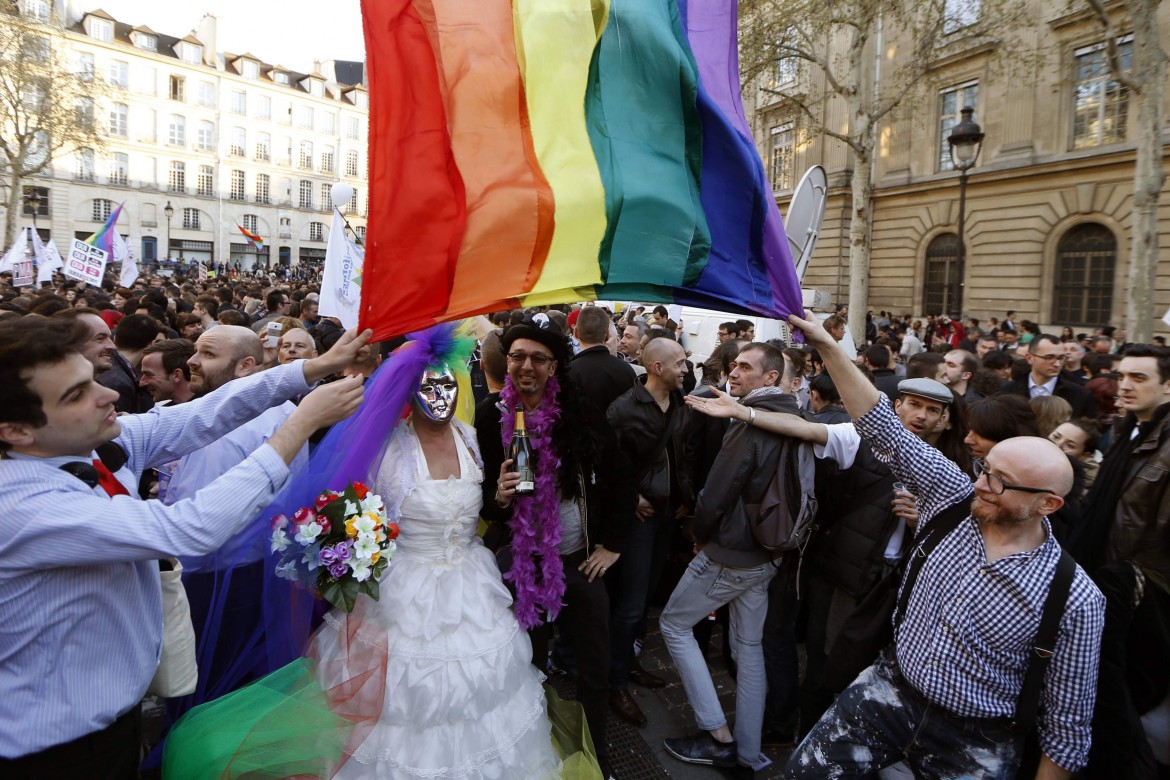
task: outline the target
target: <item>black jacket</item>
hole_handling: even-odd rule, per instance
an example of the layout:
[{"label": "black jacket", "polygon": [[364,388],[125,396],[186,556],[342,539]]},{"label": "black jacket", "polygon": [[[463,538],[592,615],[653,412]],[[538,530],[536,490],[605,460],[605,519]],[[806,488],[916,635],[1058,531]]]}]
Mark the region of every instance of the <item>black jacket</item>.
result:
[{"label": "black jacket", "polygon": [[[742,422],[733,422],[729,427],[718,455],[715,459],[705,485],[697,500],[694,527],[694,537],[711,559],[729,566],[744,568],[756,567],[773,559],[777,555],[759,546],[749,524],[776,472],[780,453],[781,437]],[[758,410],[800,414],[795,396],[777,392],[743,399],[743,404]]]},{"label": "black jacket", "polygon": [[139,386],[137,373],[128,361],[118,352],[114,352],[111,368],[96,376],[96,382],[119,393],[119,398],[115,405],[116,411],[121,413],[136,414],[147,412],[154,407],[154,401],[149,392]]},{"label": "black jacket", "polygon": [[594,413],[604,416],[610,404],[618,397],[630,389],[636,377],[636,373],[632,367],[622,359],[610,354],[605,346],[599,345],[583,350],[572,358],[569,376],[577,395],[591,406]]},{"label": "black jacket", "polygon": [[[1096,403],[1090,391],[1061,376],[1057,378],[1054,395],[1067,401],[1072,408],[1073,418],[1086,417],[1092,419],[1096,417]],[[1030,395],[1027,378],[1019,382],[1009,382],[1002,387],[1001,393],[1018,395],[1028,399]]]},{"label": "black jacket", "polygon": [[[558,476],[562,486],[567,479],[576,480],[584,499],[583,527],[587,551],[599,543],[612,552],[623,552],[636,499],[633,480],[619,470],[620,459],[615,440],[601,419],[586,418],[590,421],[590,433],[594,435],[597,453],[593,463],[583,463],[576,473],[566,473],[564,466]],[[501,465],[506,458],[500,432],[501,412],[498,406],[500,395],[494,392],[476,406],[475,426],[484,469],[482,518],[494,526],[485,537],[485,542],[491,549],[497,549],[508,541],[510,534],[505,525],[512,515],[512,505],[505,508],[496,503],[495,496]]]},{"label": "black jacket", "polygon": [[693,492],[684,430],[691,411],[684,403],[682,393],[671,392],[669,409],[664,413],[646,387],[646,377],[642,376],[609,406],[606,417],[617,438],[618,446],[626,463],[621,466],[632,470],[639,494],[653,505],[656,515],[666,516],[681,504],[693,505]]},{"label": "black jacket", "polygon": [[[700,414],[691,414],[686,424],[687,449],[690,455],[690,480],[696,495],[705,486],[709,473],[722,446],[723,440],[729,426],[729,420]],[[716,397],[708,385],[703,385],[692,394],[704,398]]]},{"label": "black jacket", "polygon": [[889,399],[891,403],[899,399],[900,393],[898,386],[902,378],[897,376],[895,370],[886,368],[888,369],[876,369],[872,371],[875,384],[878,390],[885,394]]}]

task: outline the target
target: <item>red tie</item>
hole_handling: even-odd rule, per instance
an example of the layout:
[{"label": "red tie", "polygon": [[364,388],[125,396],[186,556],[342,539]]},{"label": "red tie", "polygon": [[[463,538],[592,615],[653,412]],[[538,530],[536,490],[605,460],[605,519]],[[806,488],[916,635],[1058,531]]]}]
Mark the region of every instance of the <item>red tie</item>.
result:
[{"label": "red tie", "polygon": [[117,479],[114,475],[101,461],[94,459],[93,465],[98,475],[99,484],[109,496],[124,495],[129,495],[128,490]]}]

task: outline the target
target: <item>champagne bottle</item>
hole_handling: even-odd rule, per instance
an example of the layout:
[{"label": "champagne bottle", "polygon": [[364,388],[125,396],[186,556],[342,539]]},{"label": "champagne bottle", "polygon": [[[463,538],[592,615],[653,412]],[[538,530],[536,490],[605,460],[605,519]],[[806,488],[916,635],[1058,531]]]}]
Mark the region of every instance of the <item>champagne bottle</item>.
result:
[{"label": "champagne bottle", "polygon": [[512,470],[520,473],[520,481],[516,488],[515,496],[529,496],[535,493],[535,465],[533,453],[526,429],[525,417],[522,405],[517,404],[515,412],[515,420],[513,436],[511,442],[509,456],[513,461]]}]

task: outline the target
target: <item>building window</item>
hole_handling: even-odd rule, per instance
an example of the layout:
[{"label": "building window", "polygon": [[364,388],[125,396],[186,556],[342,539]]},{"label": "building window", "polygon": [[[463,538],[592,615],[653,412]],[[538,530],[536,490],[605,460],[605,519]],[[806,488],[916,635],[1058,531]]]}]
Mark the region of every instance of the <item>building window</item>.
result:
[{"label": "building window", "polygon": [[215,129],[214,122],[207,120],[201,120],[197,134],[197,149],[204,151],[210,151],[214,149],[215,143],[214,137],[215,133]]},{"label": "building window", "polygon": [[321,211],[330,212],[332,208],[332,185],[328,183],[323,183],[320,188],[321,198]]},{"label": "building window", "polygon": [[940,94],[940,107],[938,161],[938,171],[954,171],[948,139],[951,129],[961,121],[961,110],[967,106],[978,111],[978,82],[974,81],[944,90]]},{"label": "building window", "polygon": [[173,146],[185,146],[185,117],[178,115],[171,115],[169,126],[168,143]]},{"label": "building window", "polygon": [[215,108],[215,87],[213,83],[207,82],[200,82],[198,88],[197,103],[202,107]]},{"label": "building window", "polygon": [[793,189],[794,147],[794,139],[795,127],[793,122],[789,122],[774,126],[770,129],[770,171],[773,191],[784,191]]},{"label": "building window", "polygon": [[1117,243],[1114,234],[1104,226],[1096,223],[1086,223],[1072,227],[1061,238],[1057,246],[1054,290],[1053,321],[1060,325],[1093,327],[1109,323],[1112,319],[1113,292],[1117,257]]},{"label": "building window", "polygon": [[156,36],[139,33],[135,36],[137,46],[148,51],[157,51],[157,38]]},{"label": "building window", "polygon": [[932,240],[926,251],[925,274],[923,298],[923,312],[928,315],[946,314],[959,316],[962,305],[963,271],[959,256],[960,244],[956,233],[944,233]]},{"label": "building window", "polygon": [[247,230],[251,232],[256,233],[258,229],[258,220],[257,215],[251,214],[244,214],[242,221],[242,226]]},{"label": "building window", "polygon": [[943,27],[944,33],[951,33],[970,26],[978,22],[981,14],[981,0],[945,0],[944,9],[944,22]]},{"label": "building window", "polygon": [[198,45],[186,42],[180,44],[180,56],[183,61],[190,64],[202,64],[202,47]]},{"label": "building window", "polygon": [[303,129],[313,129],[314,123],[314,112],[311,106],[297,106],[295,113],[296,121],[296,126]]},{"label": "building window", "polygon": [[241,170],[232,170],[231,174],[230,195],[230,200],[241,201],[245,200],[245,172]]},{"label": "building window", "polygon": [[345,120],[345,124],[346,138],[352,140],[360,140],[360,130],[361,126],[360,119],[355,117],[347,117]]},{"label": "building window", "polygon": [[185,102],[185,78],[179,76],[171,75],[169,78],[169,96],[171,100]]},{"label": "building window", "polygon": [[[1073,137],[1073,146],[1077,149],[1124,141],[1127,133],[1128,90],[1114,79],[1107,58],[1104,44],[1100,44],[1075,51],[1075,71]],[[1129,70],[1132,65],[1132,36],[1118,41],[1118,52],[1122,69]]]},{"label": "building window", "polygon": [[[82,97],[77,100],[75,108],[76,118],[76,122],[78,126],[87,130],[92,130],[95,122],[94,109],[94,102],[92,98]],[[38,104],[43,102],[43,93],[37,99]]]},{"label": "building window", "polygon": [[50,15],[50,6],[48,0],[26,0],[23,4],[26,15],[30,18],[36,21],[43,22],[49,21]]},{"label": "building window", "polygon": [[244,60],[243,62],[242,73],[243,77],[250,80],[257,80],[259,77],[259,65],[257,62],[249,60]]},{"label": "building window", "polygon": [[271,160],[271,135],[268,133],[259,133],[255,151],[255,158],[257,161],[268,162]]},{"label": "building window", "polygon": [[242,115],[246,114],[246,93],[242,91],[233,91],[231,94],[231,104],[230,109],[232,113]]},{"label": "building window", "polygon": [[215,195],[214,184],[214,167],[209,165],[200,165],[197,182],[197,195],[211,197]]},{"label": "building window", "polygon": [[331,174],[334,172],[335,164],[335,156],[333,146],[327,146],[322,150],[321,161],[321,172]]},{"label": "building window", "polygon": [[352,150],[347,152],[346,161],[346,175],[352,177],[359,177],[359,155],[357,151]]},{"label": "building window", "polygon": [[171,161],[170,172],[168,184],[168,189],[170,192],[181,193],[185,192],[185,163],[178,161]]},{"label": "building window", "polygon": [[113,30],[113,25],[110,21],[91,17],[89,26],[90,30],[90,36],[99,41],[108,42],[112,40]]},{"label": "building window", "polygon": [[272,113],[272,102],[271,97],[264,95],[258,96],[258,118],[265,120],[270,120]]},{"label": "building window", "polygon": [[324,224],[320,222],[312,222],[309,226],[309,240],[318,242],[324,240]]},{"label": "building window", "polygon": [[111,158],[110,167],[109,183],[113,185],[120,185],[124,186],[128,184],[129,156],[125,153],[114,153]]},{"label": "building window", "polygon": [[300,150],[299,167],[303,170],[312,170],[313,164],[313,143],[303,140],[300,144]]},{"label": "building window", "polygon": [[319,79],[310,79],[310,93],[316,97],[324,97],[324,85]]},{"label": "building window", "polygon": [[157,142],[157,112],[153,109],[146,109],[141,112],[140,119],[140,130],[139,141],[152,144]]},{"label": "building window", "polygon": [[108,199],[95,199],[93,203],[92,216],[92,220],[96,222],[104,222],[109,219],[113,206],[113,202]]},{"label": "building window", "polygon": [[312,209],[312,181],[301,180],[299,184],[299,199],[298,204],[300,208],[307,209]]},{"label": "building window", "polygon": [[183,229],[196,230],[201,230],[200,215],[199,209],[194,208],[183,208]]},{"label": "building window", "polygon": [[95,71],[95,57],[93,53],[87,52],[80,52],[78,55],[78,64],[77,75],[80,80],[86,82],[92,82]]},{"label": "building window", "polygon": [[357,215],[359,212],[359,190],[355,187],[348,205],[348,214],[353,215]]},{"label": "building window", "polygon": [[256,189],[255,202],[259,204],[268,204],[270,201],[270,178],[268,174],[258,174],[256,178]]},{"label": "building window", "polygon": [[362,90],[355,93],[355,103],[358,108],[364,109],[368,109],[368,94]]},{"label": "building window", "polygon": [[322,114],[321,128],[321,132],[328,135],[333,135],[336,130],[336,115],[330,112],[326,112]]},{"label": "building window", "polygon": [[83,148],[78,151],[76,178],[81,181],[93,181],[94,177],[95,155],[93,150],[89,148]]},{"label": "building window", "polygon": [[129,83],[128,70],[128,63],[124,61],[112,61],[110,68],[110,83],[115,86],[124,89],[128,88]]},{"label": "building window", "polygon": [[355,234],[356,234],[359,242],[364,243],[366,236],[366,225],[359,225],[354,228]]},{"label": "building window", "polygon": [[276,72],[274,71],[272,75],[275,82],[279,84],[285,85],[289,85],[289,75],[284,72]]},{"label": "building window", "polygon": [[114,103],[111,108],[109,119],[109,134],[113,136],[124,138],[128,136],[128,108],[126,104],[120,103]]},{"label": "building window", "polygon": [[229,150],[230,157],[246,157],[246,132],[244,128],[235,126],[232,130],[231,144]]}]

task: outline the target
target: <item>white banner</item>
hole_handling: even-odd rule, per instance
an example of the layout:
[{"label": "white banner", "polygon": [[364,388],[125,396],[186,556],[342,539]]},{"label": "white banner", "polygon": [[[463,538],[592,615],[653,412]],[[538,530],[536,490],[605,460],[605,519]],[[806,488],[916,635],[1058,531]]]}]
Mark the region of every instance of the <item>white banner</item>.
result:
[{"label": "white banner", "polygon": [[122,263],[119,278],[119,286],[127,288],[132,288],[139,275],[139,268],[131,248],[121,235],[115,231],[112,239],[113,251],[113,257],[110,261]]},{"label": "white banner", "polygon": [[345,222],[339,211],[335,208],[323,269],[319,305],[319,315],[338,318],[346,330],[357,327],[359,317],[361,293],[361,278],[364,261],[364,249],[349,241],[345,233]]},{"label": "white banner", "polygon": [[0,272],[9,271],[13,271],[16,262],[23,261],[27,252],[28,238],[26,230],[21,229],[18,233],[13,245],[0,260]]},{"label": "white banner", "polygon": [[51,238],[49,242],[44,248],[44,261],[38,261],[37,281],[38,285],[48,282],[52,282],[54,270],[63,269],[63,261],[57,248],[54,241]]},{"label": "white banner", "polygon": [[72,240],[68,258],[64,266],[64,274],[68,277],[80,280],[99,288],[103,280],[109,253],[101,249],[87,244],[76,238]]}]

